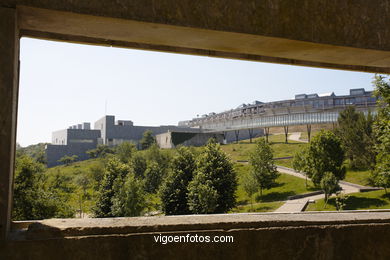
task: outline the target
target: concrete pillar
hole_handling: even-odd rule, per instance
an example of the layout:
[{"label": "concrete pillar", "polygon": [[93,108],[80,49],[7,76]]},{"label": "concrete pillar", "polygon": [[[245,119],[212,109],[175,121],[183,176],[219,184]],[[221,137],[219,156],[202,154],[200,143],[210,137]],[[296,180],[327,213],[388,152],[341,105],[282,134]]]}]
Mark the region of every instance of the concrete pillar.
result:
[{"label": "concrete pillar", "polygon": [[238,143],[239,135],[239,130],[235,130],[234,133],[235,131],[236,143]]},{"label": "concrete pillar", "polygon": [[222,132],[223,136],[223,144],[227,144],[227,132],[225,131]]},{"label": "concrete pillar", "polygon": [[269,127],[265,127],[264,130],[266,138],[266,143],[268,143],[269,129]]},{"label": "concrete pillar", "polygon": [[288,142],[288,126],[284,126],[285,140],[286,145]]},{"label": "concrete pillar", "polygon": [[253,131],[253,129],[248,129],[249,133],[250,141],[250,143],[252,143]]},{"label": "concrete pillar", "polygon": [[0,105],[0,194],[0,241],[5,241],[10,229],[10,223],[12,204],[13,178],[13,174],[15,155],[16,133],[17,111],[18,89],[19,59],[19,40],[16,20],[16,10],[9,8],[0,8]]},{"label": "concrete pillar", "polygon": [[309,143],[311,139],[311,126],[309,123],[307,126],[308,141]]}]

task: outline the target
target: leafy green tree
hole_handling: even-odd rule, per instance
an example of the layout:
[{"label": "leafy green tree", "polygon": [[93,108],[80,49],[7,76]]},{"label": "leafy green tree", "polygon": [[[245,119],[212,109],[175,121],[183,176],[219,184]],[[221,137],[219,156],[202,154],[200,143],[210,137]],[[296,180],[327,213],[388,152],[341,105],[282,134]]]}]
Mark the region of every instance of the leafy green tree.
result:
[{"label": "leafy green tree", "polygon": [[336,196],[335,203],[337,211],[340,211],[344,209],[347,204],[347,199],[348,201],[349,196],[342,193],[343,192],[338,191],[337,193],[336,191]]},{"label": "leafy green tree", "polygon": [[312,140],[308,147],[304,149],[302,157],[305,160],[301,162],[307,176],[311,178],[312,182],[318,187],[320,186],[321,180],[326,172],[332,172],[338,181],[344,179],[346,170],[343,165],[344,157],[344,152],[341,146],[341,142],[339,138],[333,133],[329,131],[321,130]]},{"label": "leafy green tree", "polygon": [[162,186],[160,191],[160,195],[162,203],[162,208],[166,215],[178,215],[189,214],[190,212],[187,199],[188,193],[188,184],[193,178],[196,168],[196,161],[194,155],[189,148],[185,147],[179,147],[176,155],[173,159],[171,166],[171,170]]},{"label": "leafy green tree", "polygon": [[386,78],[380,76],[376,76],[374,82],[375,90],[375,94],[378,98],[378,113],[374,125],[373,129],[375,137],[377,142],[375,148],[377,154],[376,158],[375,175],[375,184],[385,188],[385,192],[387,193],[387,188],[389,188],[390,183],[390,114],[390,82],[385,80]]},{"label": "leafy green tree", "polygon": [[99,191],[98,193],[96,205],[93,209],[95,217],[111,217],[113,216],[112,212],[113,198],[115,194],[114,185],[117,178],[121,179],[125,177],[131,170],[131,169],[128,165],[121,162],[118,158],[112,157],[114,158],[110,158],[106,166],[103,179],[100,185]]},{"label": "leafy green tree", "polygon": [[253,195],[258,191],[259,187],[256,180],[252,174],[246,174],[243,179],[242,182],[242,183],[244,190],[246,193],[250,198],[251,208],[253,211]]},{"label": "leafy green tree", "polygon": [[189,209],[192,213],[199,214],[205,214],[216,213],[218,205],[219,197],[218,191],[212,186],[214,186],[211,180],[207,179],[207,177],[203,172],[199,172],[189,184],[188,189],[189,193],[188,194],[188,205]]},{"label": "leafy green tree", "polygon": [[111,209],[112,211],[112,215],[116,217],[127,217],[140,216],[144,211],[147,205],[146,200],[144,189],[143,181],[135,177],[134,173],[130,171],[130,173],[123,177],[118,177],[115,183],[114,187],[115,193],[112,199],[112,205]]},{"label": "leafy green tree", "polygon": [[264,138],[260,138],[257,142],[254,150],[250,153],[249,158],[249,162],[252,168],[250,172],[257,184],[260,190],[261,197],[264,189],[268,189],[272,187],[276,182],[276,180],[279,175],[274,164],[272,151],[270,145],[266,142]]},{"label": "leafy green tree", "polygon": [[374,156],[372,128],[373,119],[370,113],[367,117],[361,112],[357,112],[353,106],[349,106],[339,114],[338,123],[338,127],[336,130],[336,135],[340,138],[342,146],[345,152],[346,156],[349,160],[351,168],[360,169],[369,168],[373,162]]},{"label": "leafy green tree", "polygon": [[379,187],[383,187],[385,191],[386,195],[387,193],[387,189],[390,188],[390,172],[389,172],[379,171],[381,172],[377,172],[375,176],[374,181],[375,186]]},{"label": "leafy green tree", "polygon": [[26,147],[21,147],[20,144],[17,144],[16,151],[16,157],[19,157],[23,155],[26,155],[34,159],[37,162],[46,165],[47,161],[45,150],[46,143],[37,143],[39,144],[31,145],[30,145]]},{"label": "leafy green tree", "polygon": [[14,186],[14,193],[13,218],[15,220],[32,220],[56,217],[67,217],[72,216],[72,212],[60,212],[60,207],[61,207],[53,194],[45,189],[44,181],[45,183],[43,172],[44,168],[42,164],[38,163],[28,156],[24,155],[16,159]]},{"label": "leafy green tree", "polygon": [[94,149],[89,150],[86,152],[90,157],[91,158],[99,158],[104,157],[109,154],[113,154],[114,152],[114,150],[108,146],[106,145],[100,144]]},{"label": "leafy green tree", "polygon": [[160,165],[160,166],[166,170],[170,167],[171,157],[168,151],[161,150],[156,144],[154,144],[148,148],[144,153],[144,158],[148,161],[153,161]]},{"label": "leafy green tree", "polygon": [[140,152],[136,152],[132,157],[131,164],[134,171],[135,176],[138,178],[144,178],[144,176],[147,166],[147,162],[145,158]]},{"label": "leafy green tree", "polygon": [[154,135],[153,137],[153,132],[149,130],[148,130],[144,132],[143,135],[142,139],[140,141],[142,151],[143,150],[147,149],[153,145],[154,144],[156,144],[156,141]]},{"label": "leafy green tree", "polygon": [[167,174],[170,164],[171,159],[168,153],[165,152],[158,148],[159,147],[155,144],[145,151],[144,156],[146,160],[146,164],[147,166],[144,172],[145,184],[146,191],[149,193],[155,193],[159,188],[163,180]]},{"label": "leafy green tree", "polygon": [[[201,203],[204,205],[208,205],[207,209],[208,213],[225,213],[235,206],[236,201],[237,177],[235,172],[233,169],[233,165],[229,158],[221,149],[214,139],[211,139],[198,157],[197,166],[197,170],[193,180],[189,183],[189,192],[188,201],[190,208],[195,213],[199,213],[197,203]],[[208,197],[200,197],[206,194],[209,194],[210,203],[205,203],[202,200]],[[216,198],[216,205],[214,210],[210,212],[211,206],[215,203],[211,203]],[[215,191],[217,196],[211,196]]]},{"label": "leafy green tree", "polygon": [[60,162],[66,165],[67,166],[68,166],[72,163],[78,160],[78,156],[77,155],[74,155],[70,156],[64,156],[59,160],[57,161]]},{"label": "leafy green tree", "polygon": [[307,171],[306,166],[307,168],[306,161],[306,154],[305,150],[297,152],[295,155],[294,154],[292,165],[294,170],[299,172],[305,175],[305,186],[307,190],[308,184],[307,182],[308,178],[308,177],[306,173]]},{"label": "leafy green tree", "polygon": [[124,163],[129,163],[131,160],[136,151],[136,147],[134,143],[128,142],[124,142],[120,144],[115,148],[116,156]]},{"label": "leafy green tree", "polygon": [[99,188],[99,186],[104,176],[105,169],[104,162],[102,161],[97,161],[97,163],[93,164],[89,167],[88,176],[89,174],[91,181],[92,179],[92,186],[94,190],[98,190]]},{"label": "leafy green tree", "polygon": [[340,187],[338,183],[339,180],[336,177],[332,172],[325,172],[321,180],[320,184],[321,188],[324,192],[325,196],[325,205],[326,205],[331,194],[335,192],[340,189]]},{"label": "leafy green tree", "polygon": [[165,169],[159,164],[155,161],[148,161],[147,166],[145,173],[145,190],[149,193],[155,193],[159,188],[165,176]]},{"label": "leafy green tree", "polygon": [[77,186],[76,192],[78,204],[79,204],[79,208],[78,210],[80,214],[81,219],[83,215],[83,211],[84,212],[88,211],[86,210],[84,205],[86,200],[90,199],[92,195],[89,191],[89,190],[91,183],[91,179],[86,176],[88,175],[82,174],[78,174],[75,179],[75,183]]}]

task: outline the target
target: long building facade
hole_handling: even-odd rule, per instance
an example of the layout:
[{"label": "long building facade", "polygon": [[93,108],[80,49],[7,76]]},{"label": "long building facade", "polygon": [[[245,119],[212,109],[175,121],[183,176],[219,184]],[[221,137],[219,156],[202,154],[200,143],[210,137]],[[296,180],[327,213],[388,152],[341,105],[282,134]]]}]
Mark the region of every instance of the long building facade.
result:
[{"label": "long building facade", "polygon": [[370,112],[375,114],[376,110],[376,102],[377,98],[373,96],[372,91],[366,91],[362,88],[358,89],[351,89],[349,95],[337,96],[333,93],[319,94],[302,94],[296,95],[294,99],[264,103],[256,101],[251,104],[243,104],[235,109],[233,109],[219,113],[212,113],[190,120],[179,122],[179,126],[188,127],[197,127],[202,128],[204,132],[229,131],[234,131],[248,129],[275,127],[297,125],[305,125],[331,123],[337,122],[339,113],[344,110],[347,106],[354,106],[357,110],[366,114]]}]

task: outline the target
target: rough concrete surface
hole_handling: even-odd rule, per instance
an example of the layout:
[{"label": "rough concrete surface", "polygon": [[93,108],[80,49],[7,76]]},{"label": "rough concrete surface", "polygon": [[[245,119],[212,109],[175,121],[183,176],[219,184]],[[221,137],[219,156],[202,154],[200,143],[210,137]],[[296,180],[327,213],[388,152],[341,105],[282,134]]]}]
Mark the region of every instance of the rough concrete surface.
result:
[{"label": "rough concrete surface", "polygon": [[[38,222],[32,225],[27,232],[36,232],[34,237],[9,241],[6,246],[1,249],[0,259],[162,259],[387,259],[390,255],[390,248],[388,244],[388,237],[390,230],[390,212],[381,212],[367,212],[278,214],[274,213],[260,214],[244,214],[132,218],[61,220],[47,220]],[[169,243],[165,245],[154,242],[154,236],[165,235],[228,235],[234,238],[234,243]]]}]

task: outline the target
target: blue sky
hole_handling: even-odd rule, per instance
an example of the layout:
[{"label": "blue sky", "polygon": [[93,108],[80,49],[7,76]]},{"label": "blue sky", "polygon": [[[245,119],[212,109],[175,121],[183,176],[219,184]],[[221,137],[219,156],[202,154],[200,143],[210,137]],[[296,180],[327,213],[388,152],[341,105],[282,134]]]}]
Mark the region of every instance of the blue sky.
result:
[{"label": "blue sky", "polygon": [[336,95],[348,94],[350,88],[359,88],[372,89],[371,81],[375,74],[264,63],[145,51],[64,43],[22,38],[20,58],[21,62],[17,140],[23,146],[51,140],[51,132],[82,122],[93,122],[104,116],[107,102],[107,114],[116,115],[116,119],[131,120],[137,125],[159,125],[176,124],[181,120],[186,120],[205,113],[222,111],[256,100],[264,102],[294,98],[295,93],[322,93],[334,91]]}]

